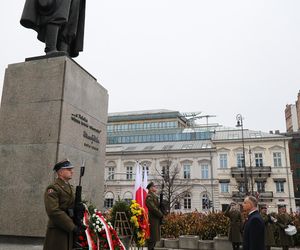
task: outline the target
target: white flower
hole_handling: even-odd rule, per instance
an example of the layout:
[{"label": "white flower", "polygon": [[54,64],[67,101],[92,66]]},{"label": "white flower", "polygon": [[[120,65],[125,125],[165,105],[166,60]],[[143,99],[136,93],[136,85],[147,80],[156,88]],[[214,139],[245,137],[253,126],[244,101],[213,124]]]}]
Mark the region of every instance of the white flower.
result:
[{"label": "white flower", "polygon": [[93,224],[94,228],[96,225],[94,222]]},{"label": "white flower", "polygon": [[98,229],[100,228],[97,224],[95,228]]},{"label": "white flower", "polygon": [[96,217],[96,214],[93,214],[92,217]]},{"label": "white flower", "polygon": [[98,232],[101,232],[102,229],[101,230],[99,227]]},{"label": "white flower", "polygon": [[94,212],[97,212],[97,209],[94,209]]},{"label": "white flower", "polygon": [[100,224],[99,219],[98,221],[97,219],[96,224]]}]

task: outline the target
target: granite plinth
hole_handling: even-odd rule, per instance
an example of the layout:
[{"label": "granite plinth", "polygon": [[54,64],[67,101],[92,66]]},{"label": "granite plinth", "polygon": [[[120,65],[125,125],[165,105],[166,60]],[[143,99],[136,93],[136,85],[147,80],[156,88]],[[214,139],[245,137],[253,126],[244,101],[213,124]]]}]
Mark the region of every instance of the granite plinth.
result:
[{"label": "granite plinth", "polygon": [[[47,216],[44,209],[43,198],[45,189],[53,179],[53,165],[58,161],[68,157],[75,166],[80,166],[83,160],[86,165],[85,175],[82,180],[83,196],[86,200],[91,200],[101,210],[103,205],[104,168],[108,98],[107,90],[98,83],[96,79],[70,58],[64,56],[31,61],[9,65],[6,70],[0,110],[0,208],[0,235],[6,235],[40,237],[45,235]],[[76,167],[72,185],[78,184],[79,167]]]}]

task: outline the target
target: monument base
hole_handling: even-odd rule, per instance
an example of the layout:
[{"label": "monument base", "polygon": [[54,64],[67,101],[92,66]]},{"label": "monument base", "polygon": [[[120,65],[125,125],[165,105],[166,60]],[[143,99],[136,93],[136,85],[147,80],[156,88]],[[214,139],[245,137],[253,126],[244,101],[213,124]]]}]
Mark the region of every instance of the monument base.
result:
[{"label": "monument base", "polygon": [[43,196],[46,188],[53,180],[53,167],[55,163],[67,157],[76,167],[74,176],[71,182],[74,186],[78,184],[79,167],[84,161],[86,166],[85,175],[82,180],[83,192],[84,199],[91,201],[101,210],[103,205],[103,185],[108,98],[107,91],[86,71],[70,58],[63,56],[8,65],[6,70],[1,103],[0,116],[0,210],[0,235],[43,237],[46,230],[47,216],[45,212]]}]

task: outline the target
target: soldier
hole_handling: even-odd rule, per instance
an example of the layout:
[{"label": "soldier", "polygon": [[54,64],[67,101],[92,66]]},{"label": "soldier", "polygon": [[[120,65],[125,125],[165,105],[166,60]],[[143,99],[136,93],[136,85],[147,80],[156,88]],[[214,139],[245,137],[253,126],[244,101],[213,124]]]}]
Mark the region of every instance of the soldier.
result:
[{"label": "soldier", "polygon": [[275,237],[274,239],[275,227],[274,222],[278,221],[273,217],[272,216],[267,214],[267,207],[266,205],[262,205],[260,210],[260,214],[265,224],[265,242],[266,250],[270,250],[271,248],[271,246],[275,246]]},{"label": "soldier", "polygon": [[55,165],[53,170],[57,173],[57,177],[53,184],[49,185],[46,189],[44,196],[44,201],[47,214],[49,218],[45,240],[44,245],[44,250],[71,250],[73,245],[73,233],[79,233],[79,228],[74,224],[72,219],[75,196],[73,189],[69,182],[73,175],[73,167],[69,160],[63,160]]},{"label": "soldier", "polygon": [[163,219],[163,214],[159,207],[159,201],[157,195],[155,194],[157,191],[157,186],[152,182],[151,182],[147,185],[148,193],[146,197],[146,205],[148,209],[150,228],[150,238],[148,241],[148,250],[153,250],[155,246],[156,242],[160,240],[160,224],[162,217]]},{"label": "soldier", "polygon": [[239,249],[242,242],[242,236],[241,231],[243,223],[242,216],[240,209],[240,205],[236,203],[232,202],[227,208],[224,214],[230,219],[230,223],[228,233],[229,242],[230,240],[232,243],[233,250],[237,250]]},{"label": "soldier", "polygon": [[292,224],[292,219],[289,214],[287,214],[285,205],[279,205],[278,208],[277,225],[279,226],[279,230],[280,246],[281,246],[283,250],[288,250],[289,248],[289,247],[293,246],[293,238],[285,233],[284,229],[288,227],[289,224]]}]

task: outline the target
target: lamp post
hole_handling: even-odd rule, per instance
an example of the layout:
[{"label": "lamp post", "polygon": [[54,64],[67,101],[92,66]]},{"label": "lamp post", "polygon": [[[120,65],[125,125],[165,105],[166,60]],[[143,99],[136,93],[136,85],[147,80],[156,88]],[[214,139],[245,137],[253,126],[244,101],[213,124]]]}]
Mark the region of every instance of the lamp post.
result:
[{"label": "lamp post", "polygon": [[245,153],[244,138],[243,121],[244,118],[243,118],[241,114],[238,114],[236,117],[237,123],[236,127],[241,127],[242,137],[242,148],[243,156],[242,163],[242,167],[244,170],[244,180],[245,194],[247,195],[249,194],[248,189],[248,182],[246,166],[245,161]]}]

